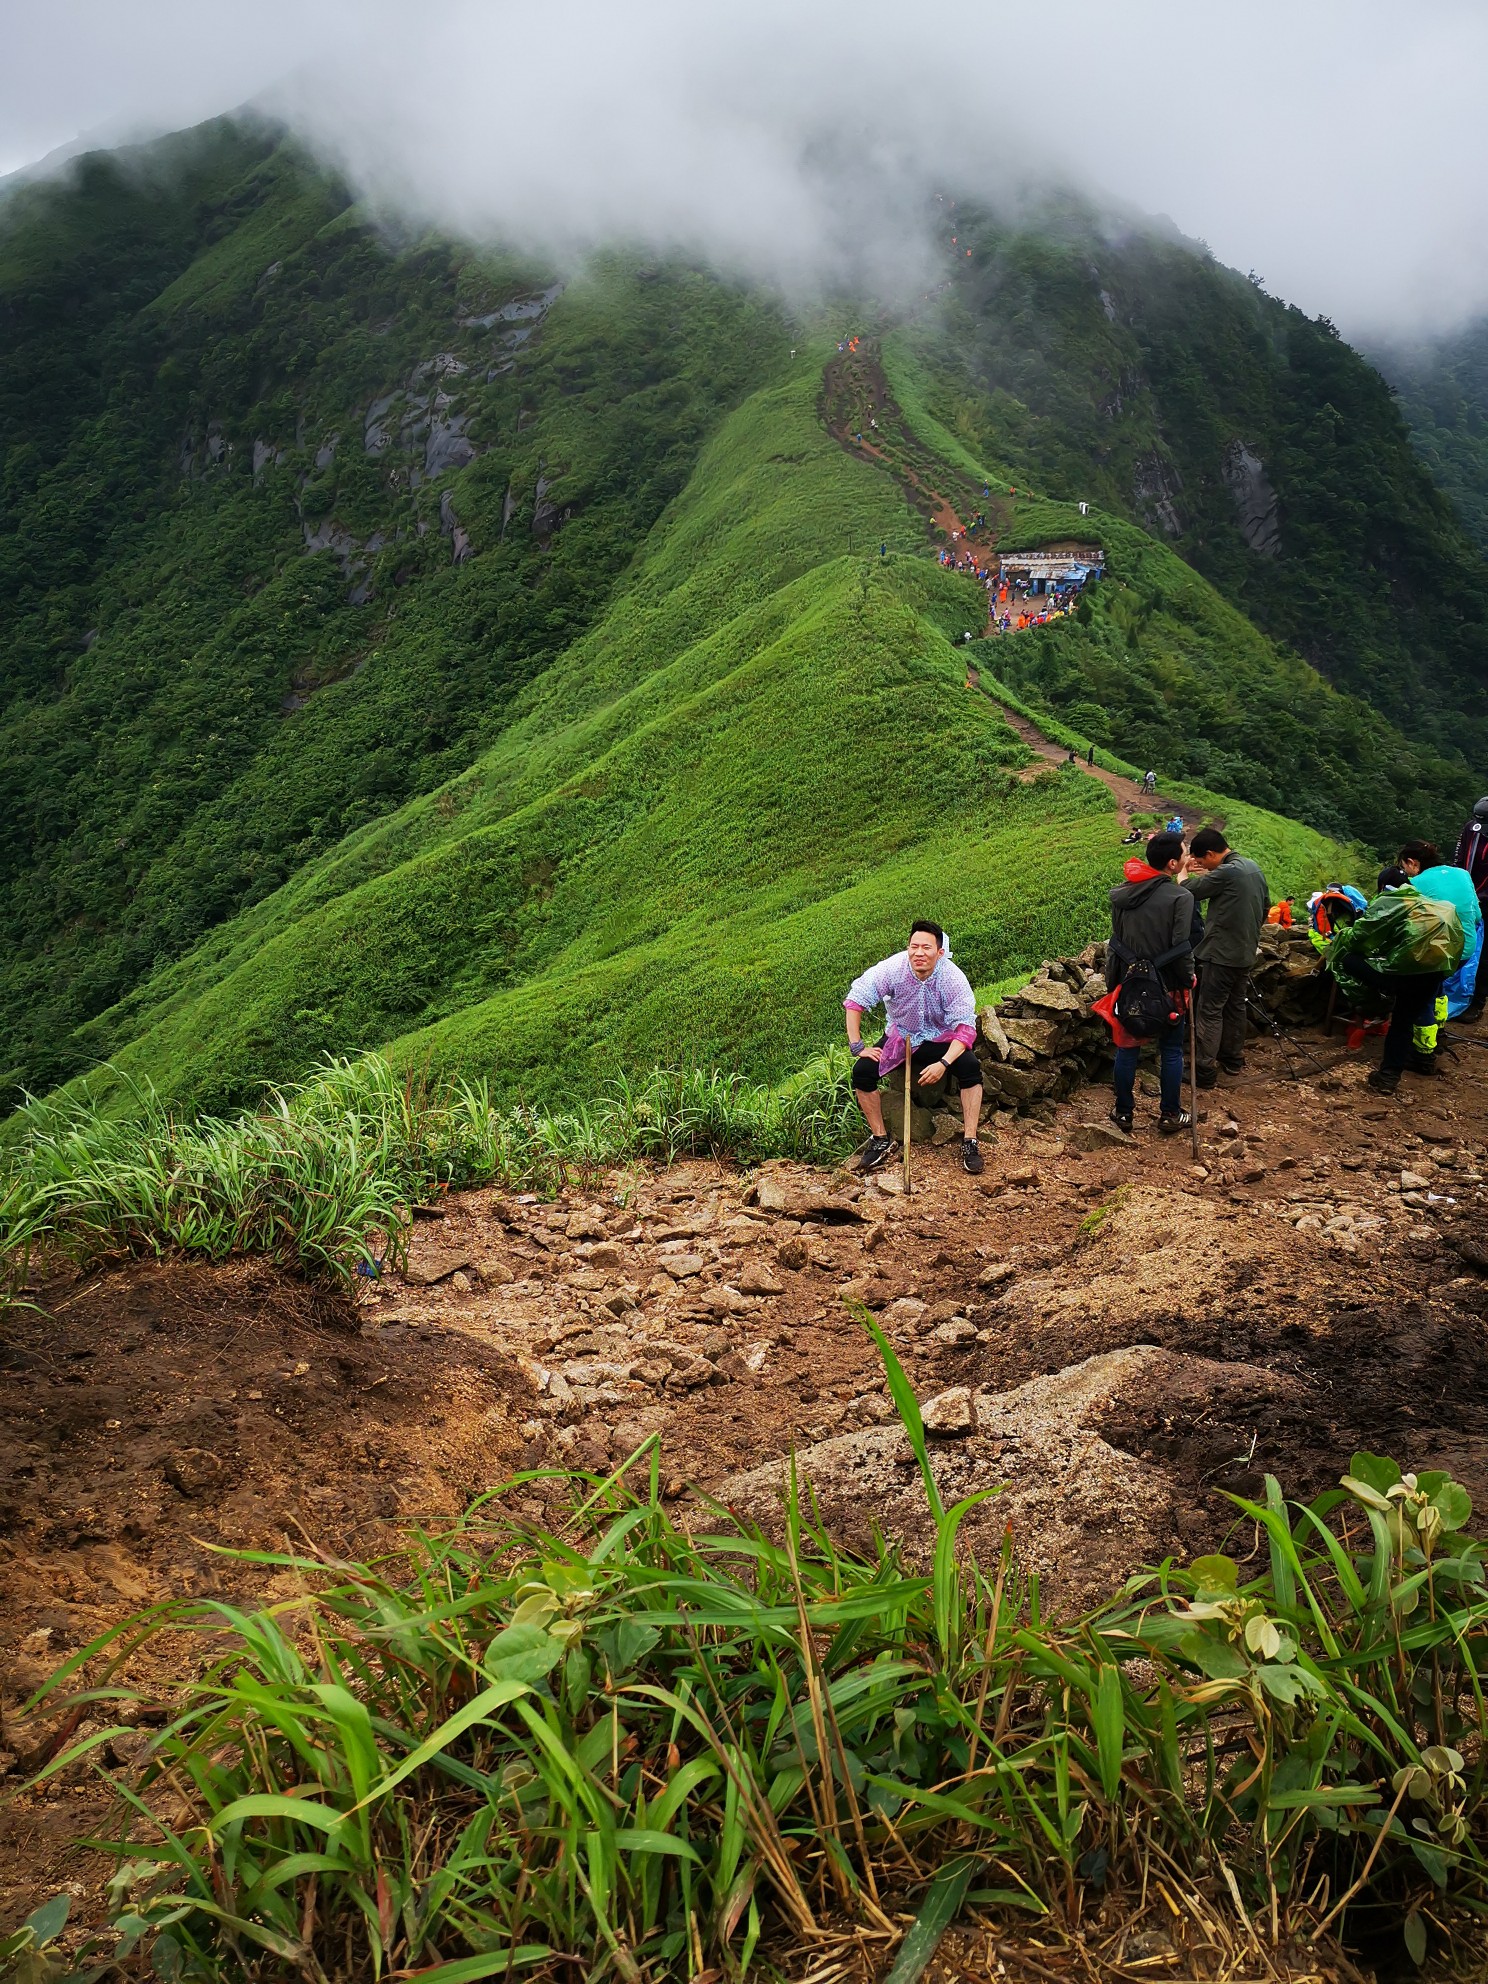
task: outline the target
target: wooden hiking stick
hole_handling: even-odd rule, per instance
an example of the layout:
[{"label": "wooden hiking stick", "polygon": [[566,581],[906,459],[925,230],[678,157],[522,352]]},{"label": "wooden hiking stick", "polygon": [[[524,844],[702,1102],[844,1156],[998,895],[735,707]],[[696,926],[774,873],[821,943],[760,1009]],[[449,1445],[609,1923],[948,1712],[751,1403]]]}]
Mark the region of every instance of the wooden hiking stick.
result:
[{"label": "wooden hiking stick", "polygon": [[912,1048],[910,1040],[906,1037],[905,1052],[904,1122],[902,1183],[905,1195],[912,1195],[911,1163],[913,1094],[912,1089]]},{"label": "wooden hiking stick", "polygon": [[1197,1162],[1199,1158],[1199,1133],[1198,1126],[1196,1040],[1196,986],[1191,986],[1188,1006],[1189,1032],[1191,1142],[1193,1159]]}]

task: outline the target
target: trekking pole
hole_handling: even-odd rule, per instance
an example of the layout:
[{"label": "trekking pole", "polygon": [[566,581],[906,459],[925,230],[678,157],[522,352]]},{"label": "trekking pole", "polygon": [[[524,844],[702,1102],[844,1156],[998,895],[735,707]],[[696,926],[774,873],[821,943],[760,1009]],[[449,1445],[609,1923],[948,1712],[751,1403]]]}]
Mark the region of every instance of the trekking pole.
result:
[{"label": "trekking pole", "polygon": [[1196,1004],[1194,996],[1194,988],[1190,987],[1188,1006],[1189,1032],[1191,1143],[1193,1157],[1196,1163],[1199,1158],[1199,1139],[1196,1070]]},{"label": "trekking pole", "polygon": [[906,1037],[905,1051],[904,1125],[902,1181],[905,1195],[912,1195],[911,1160],[912,1132],[912,1053],[911,1042]]}]

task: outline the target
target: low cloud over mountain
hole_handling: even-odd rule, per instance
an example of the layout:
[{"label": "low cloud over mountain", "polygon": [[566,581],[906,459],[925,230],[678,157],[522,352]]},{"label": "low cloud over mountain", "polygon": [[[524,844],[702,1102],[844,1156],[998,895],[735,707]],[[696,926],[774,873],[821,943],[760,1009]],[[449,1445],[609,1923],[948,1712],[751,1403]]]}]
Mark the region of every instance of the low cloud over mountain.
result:
[{"label": "low cloud over mountain", "polygon": [[931,15],[873,0],[852,8],[762,0],[700,8],[677,0],[575,0],[559,14],[506,0],[453,0],[433,15],[376,0],[330,0],[312,12],[285,0],[256,0],[252,10],[197,0],[144,0],[123,8],[95,0],[17,0],[0,94],[1,163],[14,168],[87,130],[164,129],[258,98],[285,112],[381,203],[475,234],[503,233],[563,248],[618,234],[693,247],[725,263],[799,283],[844,274],[916,281],[923,195],[946,185],[1005,199],[1054,177],[1171,217],[1231,263],[1260,270],[1273,290],[1359,334],[1439,328],[1488,305],[1488,186],[1476,93],[1488,53],[1488,16],[1471,0],[1421,0],[1408,11],[1384,0],[1263,0],[1242,10],[1196,9],[1180,0],[1070,0],[1052,13],[1000,0],[971,14]]}]

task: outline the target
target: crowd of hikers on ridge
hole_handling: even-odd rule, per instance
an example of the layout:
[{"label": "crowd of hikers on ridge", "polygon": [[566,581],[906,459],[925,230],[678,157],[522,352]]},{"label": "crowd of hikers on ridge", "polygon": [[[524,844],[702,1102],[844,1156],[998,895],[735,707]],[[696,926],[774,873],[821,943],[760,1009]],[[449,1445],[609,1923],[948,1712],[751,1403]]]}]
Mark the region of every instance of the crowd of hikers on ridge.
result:
[{"label": "crowd of hikers on ridge", "polygon": [[[1106,994],[1094,1007],[1111,1029],[1115,1054],[1113,1123],[1125,1136],[1134,1133],[1137,1064],[1144,1045],[1156,1049],[1159,1078],[1158,1132],[1167,1136],[1192,1128],[1193,1114],[1183,1100],[1185,1069],[1192,1088],[1208,1090],[1245,1070],[1251,975],[1264,924],[1297,922],[1291,902],[1273,903],[1265,874],[1214,826],[1200,827],[1185,844],[1182,819],[1174,819],[1125,862],[1124,879],[1110,894],[1111,929],[1106,949]],[[1488,799],[1478,799],[1449,861],[1427,840],[1409,839],[1378,876],[1372,897],[1349,884],[1329,883],[1308,898],[1308,932],[1352,1021],[1351,1040],[1382,1034],[1380,1061],[1367,1078],[1372,1090],[1391,1096],[1405,1076],[1439,1076],[1440,1029],[1449,1018],[1476,1025],[1488,996],[1488,974],[1480,975],[1488,897]],[[916,920],[904,950],[871,966],[855,979],[844,1000],[853,1092],[869,1133],[858,1155],[861,1170],[878,1170],[893,1152],[880,1091],[909,1060],[908,1078],[928,1102],[955,1090],[963,1119],[962,1166],[974,1176],[985,1168],[978,1141],[982,1092],[974,992],[938,922]],[[882,1006],[886,1023],[881,1043],[863,1040],[864,1017]]]},{"label": "crowd of hikers on ridge", "polygon": [[938,561],[943,567],[978,579],[988,596],[988,634],[1010,633],[1073,616],[1087,584],[1100,575],[1097,569],[1073,565],[1068,573],[1048,580],[1040,591],[1038,581],[1012,576],[971,542],[975,532],[985,527],[985,517],[979,513],[965,529],[952,532],[952,542],[938,553]]}]

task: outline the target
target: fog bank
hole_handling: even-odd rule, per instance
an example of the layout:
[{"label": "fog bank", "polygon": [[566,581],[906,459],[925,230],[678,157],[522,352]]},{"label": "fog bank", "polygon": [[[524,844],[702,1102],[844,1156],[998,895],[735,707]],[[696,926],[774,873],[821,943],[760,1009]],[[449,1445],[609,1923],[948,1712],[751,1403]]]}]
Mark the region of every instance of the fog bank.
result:
[{"label": "fog bank", "polygon": [[501,235],[563,251],[618,236],[697,251],[722,264],[803,285],[850,273],[884,283],[914,283],[926,268],[920,226],[925,191],[950,185],[1003,203],[1053,179],[1172,219],[1272,290],[1360,338],[1430,332],[1488,307],[1488,162],[1479,95],[1488,64],[1488,12],[1474,1],[1256,0],[1244,10],[1202,9],[1173,0],[1070,0],[1053,12],[992,0],[974,14],[929,16],[874,0],[843,9],[808,0],[682,5],[676,0],[574,0],[559,12],[501,0],[450,0],[434,14],[379,0],[253,0],[251,12],[219,1],[10,0],[7,61],[0,73],[0,167],[12,168],[90,129],[174,128],[255,98],[283,114],[379,204],[477,237]]}]

